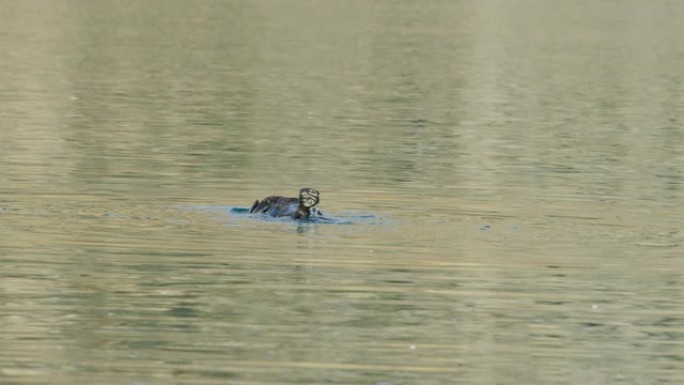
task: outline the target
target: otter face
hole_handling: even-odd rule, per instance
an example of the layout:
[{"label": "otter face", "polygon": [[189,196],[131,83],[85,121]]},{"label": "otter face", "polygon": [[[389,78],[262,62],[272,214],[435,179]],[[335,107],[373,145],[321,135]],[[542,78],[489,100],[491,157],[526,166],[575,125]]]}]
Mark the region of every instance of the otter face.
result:
[{"label": "otter face", "polygon": [[307,208],[310,208],[316,205],[320,202],[319,196],[320,194],[318,190],[311,188],[304,188],[300,190],[299,199],[302,205]]}]

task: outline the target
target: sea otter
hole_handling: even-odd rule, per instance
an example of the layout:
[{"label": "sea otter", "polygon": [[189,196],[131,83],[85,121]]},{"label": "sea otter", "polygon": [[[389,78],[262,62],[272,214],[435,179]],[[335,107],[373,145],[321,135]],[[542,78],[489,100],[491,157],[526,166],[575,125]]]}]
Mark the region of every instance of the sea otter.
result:
[{"label": "sea otter", "polygon": [[302,188],[299,193],[299,198],[293,198],[278,196],[269,196],[260,201],[256,199],[249,212],[254,213],[266,214],[275,217],[284,217],[288,216],[294,219],[306,219],[312,216],[319,216],[320,213],[315,206],[320,202],[320,194],[318,190],[311,188]]}]

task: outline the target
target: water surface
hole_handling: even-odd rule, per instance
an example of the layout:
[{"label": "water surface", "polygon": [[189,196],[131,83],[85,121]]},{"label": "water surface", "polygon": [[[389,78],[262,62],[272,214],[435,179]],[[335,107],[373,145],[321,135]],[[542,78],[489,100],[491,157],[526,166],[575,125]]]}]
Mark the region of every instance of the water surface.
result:
[{"label": "water surface", "polygon": [[[684,120],[684,32],[681,25],[684,6],[677,2],[543,1],[257,1],[27,1],[3,3],[0,23],[0,198],[0,382],[10,384],[484,384],[684,384],[683,234]],[[239,212],[255,200],[271,194],[295,195],[302,186],[321,190],[321,209],[333,222],[269,220]]]}]

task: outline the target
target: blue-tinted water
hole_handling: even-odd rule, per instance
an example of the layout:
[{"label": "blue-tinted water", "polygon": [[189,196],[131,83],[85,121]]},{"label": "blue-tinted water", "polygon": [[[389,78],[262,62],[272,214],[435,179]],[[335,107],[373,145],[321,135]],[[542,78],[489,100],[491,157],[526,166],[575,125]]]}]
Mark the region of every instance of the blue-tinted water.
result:
[{"label": "blue-tinted water", "polygon": [[304,223],[319,224],[342,225],[379,225],[391,223],[387,218],[378,215],[367,213],[343,211],[341,212],[319,212],[321,215],[299,220],[295,220],[288,217],[274,217],[263,214],[253,214],[249,213],[250,209],[246,207],[226,206],[203,205],[192,207],[184,207],[183,210],[202,212],[212,216],[220,215],[215,217],[218,221],[222,217],[227,217],[227,220],[251,219],[265,222],[288,223]]}]

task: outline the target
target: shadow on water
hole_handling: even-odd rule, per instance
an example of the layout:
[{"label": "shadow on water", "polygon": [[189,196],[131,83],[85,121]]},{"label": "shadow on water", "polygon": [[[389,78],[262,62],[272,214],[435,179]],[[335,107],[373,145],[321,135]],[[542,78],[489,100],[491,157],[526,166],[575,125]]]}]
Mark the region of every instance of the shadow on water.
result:
[{"label": "shadow on water", "polygon": [[208,206],[183,207],[183,210],[205,213],[212,215],[227,216],[232,220],[245,219],[259,220],[265,222],[288,223],[297,223],[301,225],[310,224],[349,225],[361,224],[368,225],[380,225],[388,223],[386,219],[380,216],[368,213],[350,212],[335,213],[334,215],[325,214],[318,216],[296,221],[287,217],[273,217],[262,214],[253,214],[249,212],[249,208],[232,206]]}]

